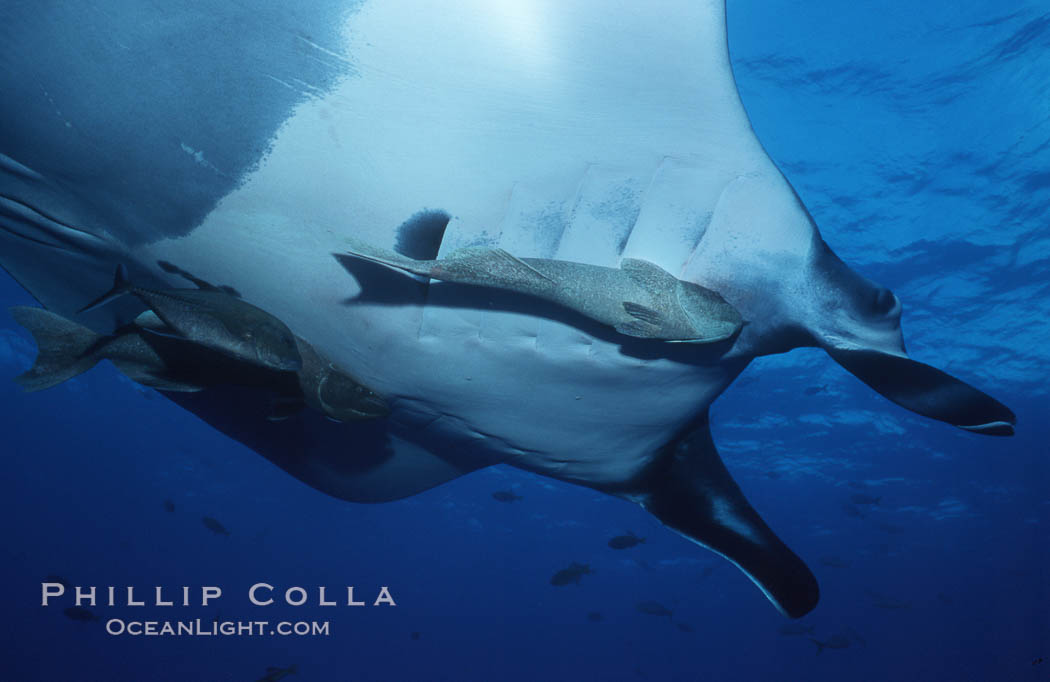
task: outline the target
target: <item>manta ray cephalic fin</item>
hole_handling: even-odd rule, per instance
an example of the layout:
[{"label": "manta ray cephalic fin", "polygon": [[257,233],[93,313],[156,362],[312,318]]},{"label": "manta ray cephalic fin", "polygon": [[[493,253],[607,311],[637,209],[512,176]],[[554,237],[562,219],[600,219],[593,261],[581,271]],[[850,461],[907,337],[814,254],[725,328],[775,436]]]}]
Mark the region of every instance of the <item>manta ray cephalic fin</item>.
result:
[{"label": "manta ray cephalic fin", "polygon": [[751,506],[723,463],[711,438],[706,411],[702,418],[688,434],[672,443],[641,482],[636,493],[624,496],[635,500],[667,526],[689,539],[725,557],[744,572],[779,610],[793,618],[801,617],[813,609],[819,598],[819,588],[816,579],[804,562],[781,541]]}]

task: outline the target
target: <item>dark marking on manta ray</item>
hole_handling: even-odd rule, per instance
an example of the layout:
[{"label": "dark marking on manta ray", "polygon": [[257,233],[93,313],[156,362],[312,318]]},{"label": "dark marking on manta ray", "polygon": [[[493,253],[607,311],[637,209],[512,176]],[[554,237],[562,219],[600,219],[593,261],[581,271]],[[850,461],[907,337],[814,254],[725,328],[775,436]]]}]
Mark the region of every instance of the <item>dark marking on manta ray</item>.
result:
[{"label": "dark marking on manta ray", "polygon": [[417,260],[432,260],[437,258],[447,225],[452,218],[447,212],[440,210],[423,209],[412,216],[396,228],[396,235],[395,250],[402,255]]}]

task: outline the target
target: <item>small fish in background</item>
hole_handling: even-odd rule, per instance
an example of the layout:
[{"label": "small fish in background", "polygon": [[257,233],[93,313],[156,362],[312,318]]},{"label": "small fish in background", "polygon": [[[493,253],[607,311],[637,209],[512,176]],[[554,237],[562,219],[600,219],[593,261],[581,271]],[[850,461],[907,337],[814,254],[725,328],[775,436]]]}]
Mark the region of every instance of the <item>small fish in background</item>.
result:
[{"label": "small fish in background", "polygon": [[205,527],[215,533],[220,535],[229,536],[230,532],[217,520],[211,517],[203,517],[202,522]]},{"label": "small fish in background", "polygon": [[288,676],[296,673],[297,669],[297,665],[292,665],[286,668],[272,667],[267,667],[265,675],[257,680],[256,682],[276,682]]},{"label": "small fish in background", "polygon": [[842,502],[841,508],[845,516],[853,518],[865,518],[865,516],[857,506],[849,502]]},{"label": "small fish in background", "polygon": [[550,580],[550,584],[556,586],[565,586],[571,584],[579,585],[582,576],[593,573],[589,565],[572,562],[569,566],[556,572]]},{"label": "small fish in background", "polygon": [[782,636],[789,636],[812,635],[815,633],[815,626],[796,622],[782,624],[778,629],[778,633]]},{"label": "small fish in background", "polygon": [[900,534],[904,533],[906,529],[904,527],[885,522],[876,523],[876,528],[881,531],[891,534]]},{"label": "small fish in background", "polygon": [[492,498],[500,502],[507,503],[511,503],[522,500],[522,496],[517,495],[510,491],[497,491],[492,493]]},{"label": "small fish in background", "polygon": [[856,493],[850,496],[850,501],[856,505],[876,505],[881,501],[881,496],[879,497],[872,496],[864,493]]},{"label": "small fish in background", "polygon": [[808,396],[812,396],[827,391],[828,385],[822,385],[820,386],[811,386],[804,389],[804,394]]},{"label": "small fish in background", "polygon": [[68,592],[73,589],[72,583],[63,577],[55,574],[50,574],[45,577],[45,582],[61,584]]},{"label": "small fish in background", "polygon": [[656,616],[664,616],[671,618],[673,612],[658,602],[650,600],[640,602],[635,605],[635,610],[644,614]]},{"label": "small fish in background", "polygon": [[712,565],[706,565],[702,570],[700,574],[700,579],[703,580],[709,578],[714,572],[716,568]]},{"label": "small fish in background", "polygon": [[834,634],[825,641],[821,641],[815,638],[810,638],[810,641],[814,643],[817,647],[817,656],[825,649],[845,649],[851,647],[851,642],[849,638],[840,634]]},{"label": "small fish in background", "polygon": [[587,619],[589,622],[596,623],[604,621],[605,619],[602,613],[596,611],[592,611],[587,613]]},{"label": "small fish in background", "polygon": [[165,511],[171,513],[175,511],[175,503],[169,498],[165,498],[162,503]]},{"label": "small fish in background", "polygon": [[620,550],[633,547],[645,542],[645,538],[636,536],[634,533],[629,531],[626,535],[622,535],[614,537],[608,541],[608,546],[613,549]]},{"label": "small fish in background", "polygon": [[412,631],[410,634],[410,638],[414,641],[418,641],[421,637],[421,633],[417,631]]},{"label": "small fish in background", "polygon": [[871,600],[872,605],[878,608],[890,610],[895,610],[910,609],[912,605],[911,601],[902,600],[875,591],[867,588],[865,592]]},{"label": "small fish in background", "polygon": [[70,606],[63,610],[64,615],[73,620],[80,622],[89,622],[99,620],[98,616],[88,609],[80,606]]},{"label": "small fish in background", "polygon": [[676,627],[682,632],[687,633],[692,633],[695,631],[693,627],[686,623],[680,622],[676,623]]},{"label": "small fish in background", "polygon": [[1034,659],[1033,660],[1031,666],[1036,666],[1042,664],[1046,661],[1045,657],[1038,657]]},{"label": "small fish in background", "polygon": [[819,558],[819,562],[823,565],[838,568],[848,568],[852,563],[834,555],[826,555]]},{"label": "small fish in background", "polygon": [[857,631],[852,628],[847,626],[839,627],[839,633],[854,643],[862,646],[866,646],[866,641]]}]

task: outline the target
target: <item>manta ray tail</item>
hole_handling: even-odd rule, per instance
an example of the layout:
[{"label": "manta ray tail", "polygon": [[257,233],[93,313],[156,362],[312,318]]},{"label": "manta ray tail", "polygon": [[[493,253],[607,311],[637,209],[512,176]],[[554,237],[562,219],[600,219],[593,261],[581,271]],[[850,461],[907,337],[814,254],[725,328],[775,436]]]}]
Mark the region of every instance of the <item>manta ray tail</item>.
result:
[{"label": "manta ray tail", "polygon": [[713,443],[706,414],[694,430],[673,444],[672,450],[662,457],[643,484],[640,497],[642,505],[663,523],[687,538],[720,554],[739,567],[785,615],[794,618],[803,616],[815,607],[819,598],[818,584],[810,570],[772,531],[749,503],[721,460]]},{"label": "manta ray tail", "polygon": [[78,314],[85,313],[98,308],[123,295],[129,292],[131,287],[128,277],[127,269],[123,264],[119,264],[115,271],[113,287],[107,292],[78,310]]},{"label": "manta ray tail", "polygon": [[35,392],[57,385],[86,371],[97,363],[98,355],[92,351],[103,337],[83,326],[41,308],[19,306],[9,309],[12,317],[32,334],[38,347],[38,355],[34,364],[27,372],[14,379],[26,392]]}]

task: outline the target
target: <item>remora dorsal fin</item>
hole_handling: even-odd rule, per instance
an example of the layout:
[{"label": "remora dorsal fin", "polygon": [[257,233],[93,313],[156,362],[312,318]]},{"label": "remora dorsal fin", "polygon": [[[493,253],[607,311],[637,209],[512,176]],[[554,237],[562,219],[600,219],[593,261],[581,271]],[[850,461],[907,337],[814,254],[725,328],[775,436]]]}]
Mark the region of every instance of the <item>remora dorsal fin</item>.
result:
[{"label": "remora dorsal fin", "polygon": [[78,310],[78,314],[85,313],[98,308],[127,293],[131,290],[131,286],[126,267],[122,264],[118,264],[115,270],[113,287],[111,289]]},{"label": "remora dorsal fin", "polygon": [[500,248],[490,250],[497,261],[502,261],[507,267],[521,272],[526,275],[530,275],[550,284],[556,284],[556,281],[525,261]]},{"label": "remora dorsal fin", "polygon": [[772,531],[746,499],[720,458],[711,437],[706,413],[689,434],[673,443],[641,484],[636,499],[664,524],[691,540],[724,556],[745,572],[775,606],[790,617],[798,618],[813,610],[819,598],[819,587],[811,571]]}]

